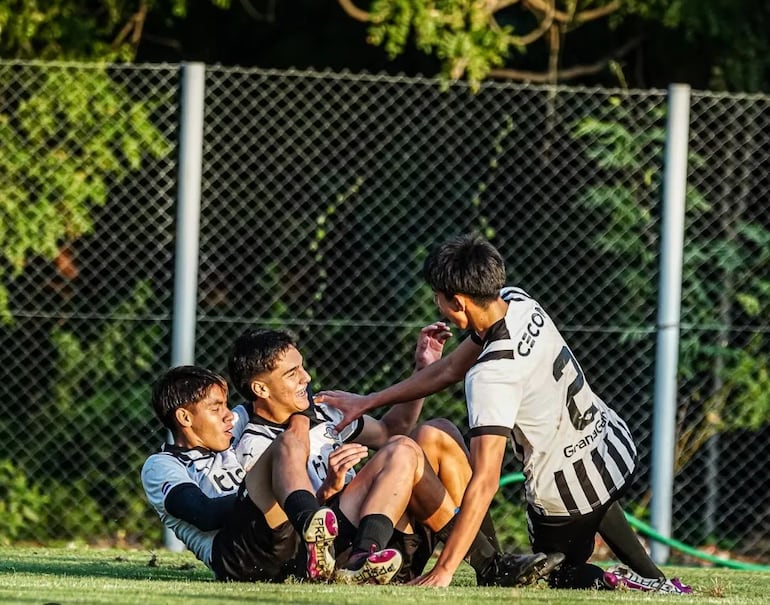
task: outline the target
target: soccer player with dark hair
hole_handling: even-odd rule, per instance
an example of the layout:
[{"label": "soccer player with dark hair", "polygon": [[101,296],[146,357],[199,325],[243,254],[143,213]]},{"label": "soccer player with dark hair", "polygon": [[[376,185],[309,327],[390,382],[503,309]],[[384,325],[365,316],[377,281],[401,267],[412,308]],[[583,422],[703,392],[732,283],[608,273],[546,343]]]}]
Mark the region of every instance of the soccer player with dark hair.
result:
[{"label": "soccer player with dark hair", "polygon": [[[231,446],[231,441],[240,437],[248,419],[244,408],[230,411],[227,401],[228,384],[220,375],[198,366],[180,366],[169,370],[156,381],[152,393],[152,404],[158,418],[171,432],[174,442],[163,446],[161,451],[150,456],[143,465],[141,476],[145,494],[165,525],[221,580],[246,581],[283,581],[289,574],[320,581],[329,580],[334,570],[333,541],[337,534],[337,522],[333,511],[316,503],[305,467],[309,450],[307,417],[299,416],[291,419],[282,435],[268,448],[260,462],[249,473],[245,473]],[[306,560],[305,569],[298,569],[295,561],[300,535],[305,544]]]},{"label": "soccer player with dark hair", "polygon": [[[515,455],[523,462],[530,538],[534,552],[560,552],[567,556],[559,569],[548,576],[550,585],[559,588],[613,587],[619,583],[638,589],[647,577],[647,589],[679,593],[691,591],[675,579],[667,580],[645,551],[628,524],[618,501],[629,483],[637,463],[636,447],[624,421],[593,392],[578,362],[544,308],[523,290],[505,286],[506,272],[502,256],[486,239],[470,235],[451,239],[430,253],[424,264],[424,274],[441,314],[462,330],[470,330],[470,335],[450,354],[411,377],[380,392],[360,396],[339,391],[321,392],[316,399],[338,408],[344,417],[337,427],[341,429],[371,409],[432,394],[464,378],[470,431],[470,458],[473,471],[452,532],[434,568],[417,582],[427,585],[448,586],[497,490],[507,441],[512,440]],[[619,559],[630,568],[606,573],[599,567],[588,563],[598,531]]]},{"label": "soccer player with dark hair", "polygon": [[[334,427],[342,418],[335,409],[313,404],[308,392],[310,379],[293,335],[284,331],[259,329],[247,331],[236,340],[229,363],[230,378],[251,406],[251,419],[235,450],[247,470],[283,431],[286,420],[294,414],[304,413],[311,419],[308,471],[318,499],[334,510],[341,528],[334,549],[339,553],[351,547],[349,560],[338,566],[337,577],[343,581],[391,581],[398,570],[403,552],[407,561],[397,581],[410,580],[421,573],[431,553],[434,539],[445,541],[454,522],[455,511],[471,471],[458,431],[447,422],[437,421],[420,427],[411,439],[405,435],[413,429],[422,407],[422,399],[389,410],[380,421],[365,415],[339,434]],[[489,517],[485,532],[478,529],[463,553],[477,572],[480,583],[492,585],[515,585],[534,581],[559,563],[561,556],[531,555],[504,555],[498,552]],[[445,324],[437,323],[422,329],[417,347],[416,364],[418,372],[440,357],[448,333]],[[367,445],[378,452],[356,472],[353,467],[367,457]],[[409,527],[413,520],[418,526],[416,535]]]}]

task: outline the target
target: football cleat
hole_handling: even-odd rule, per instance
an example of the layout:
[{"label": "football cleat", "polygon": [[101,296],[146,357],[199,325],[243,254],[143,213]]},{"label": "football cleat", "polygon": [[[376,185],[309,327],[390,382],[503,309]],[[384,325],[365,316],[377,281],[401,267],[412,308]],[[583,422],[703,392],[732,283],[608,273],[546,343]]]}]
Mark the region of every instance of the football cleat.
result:
[{"label": "football cleat", "polygon": [[390,582],[400,569],[402,564],[402,555],[398,550],[388,548],[368,554],[361,553],[350,558],[344,566],[336,571],[336,578],[338,582],[348,584],[386,584]]},{"label": "football cleat", "polygon": [[302,536],[306,546],[307,554],[307,578],[312,581],[324,582],[332,578],[335,566],[334,549],[333,544],[338,532],[338,526],[336,516],[330,508],[321,508],[308,519]]},{"label": "football cleat", "polygon": [[639,575],[627,568],[620,566],[616,566],[610,568],[604,572],[604,582],[607,587],[614,589],[621,587],[631,590],[676,594],[690,594],[693,592],[691,587],[682,583],[678,578],[647,578]]},{"label": "football cleat", "polygon": [[521,554],[505,553],[496,554],[486,569],[482,572],[477,572],[477,586],[524,586],[534,584],[541,578],[545,578],[563,562],[565,556],[561,553],[549,553]]}]

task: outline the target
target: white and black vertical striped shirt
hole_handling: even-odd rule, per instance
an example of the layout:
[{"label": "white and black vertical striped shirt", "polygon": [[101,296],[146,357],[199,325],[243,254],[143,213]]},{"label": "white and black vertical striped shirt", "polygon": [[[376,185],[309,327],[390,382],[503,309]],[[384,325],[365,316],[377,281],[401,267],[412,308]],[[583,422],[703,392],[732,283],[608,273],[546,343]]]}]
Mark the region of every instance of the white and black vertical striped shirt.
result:
[{"label": "white and black vertical striped shirt", "polygon": [[597,508],[623,487],[635,468],[636,450],[627,425],[591,389],[577,361],[553,322],[538,303],[518,288],[504,288],[500,294],[509,304],[507,315],[488,329],[483,342],[474,338],[483,348],[476,362],[466,375],[465,385],[471,437],[486,434],[510,435],[517,457],[523,461],[527,500],[541,515],[560,516],[586,514]]}]

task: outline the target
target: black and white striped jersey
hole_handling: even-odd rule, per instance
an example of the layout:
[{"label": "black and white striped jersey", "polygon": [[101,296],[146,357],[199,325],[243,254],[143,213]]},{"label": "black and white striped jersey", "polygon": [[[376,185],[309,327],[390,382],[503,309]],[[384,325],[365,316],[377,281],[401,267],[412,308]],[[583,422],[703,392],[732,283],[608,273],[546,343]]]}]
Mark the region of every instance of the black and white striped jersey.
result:
[{"label": "black and white striped jersey", "polygon": [[[317,491],[327,476],[329,454],[344,443],[352,441],[359,435],[364,425],[364,419],[360,418],[344,428],[339,434],[334,427],[342,420],[342,412],[330,406],[311,403],[313,413],[311,418],[309,434],[310,450],[307,468],[312,486]],[[285,430],[285,426],[268,421],[253,413],[235,449],[240,463],[248,472],[275,438]],[[356,475],[352,467],[346,474],[345,485]]]},{"label": "black and white striped jersey", "polygon": [[[214,537],[218,530],[204,531],[168,513],[165,506],[166,496],[177,486],[185,484],[195,484],[208,498],[220,498],[237,492],[245,474],[232,447],[222,452],[216,452],[203,448],[182,449],[174,445],[164,444],[159,452],[152,455],[145,461],[141,473],[142,482],[147,498],[165,526],[173,531],[176,536],[204,563],[211,566],[211,550]],[[234,409],[233,443],[240,437],[248,421],[248,413],[243,407]]]},{"label": "black and white striped jersey", "polygon": [[591,389],[579,364],[552,321],[539,304],[521,289],[508,287],[502,290],[501,295],[509,304],[507,315],[488,329],[483,342],[474,333],[473,338],[483,348],[477,360],[466,375],[465,385],[471,437],[487,434],[510,435],[516,456],[523,461],[527,501],[542,515],[557,516],[587,514],[605,502],[625,485],[636,465],[636,449],[626,424]]}]

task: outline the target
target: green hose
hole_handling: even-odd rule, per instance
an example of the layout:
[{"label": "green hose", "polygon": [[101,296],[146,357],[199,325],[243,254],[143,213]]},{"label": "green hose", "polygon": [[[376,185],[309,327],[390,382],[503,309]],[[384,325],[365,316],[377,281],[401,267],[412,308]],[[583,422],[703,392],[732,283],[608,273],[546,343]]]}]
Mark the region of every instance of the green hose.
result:
[{"label": "green hose", "polygon": [[[650,526],[627,513],[625,515],[631,526],[641,533],[652,539],[662,543],[684,553],[715,564],[721,566],[734,569],[756,571],[770,571],[770,567],[756,564],[747,563],[720,558],[700,551],[675,539],[663,536]],[[500,487],[521,482],[525,479],[523,473],[512,473],[503,476],[500,481]]]}]

